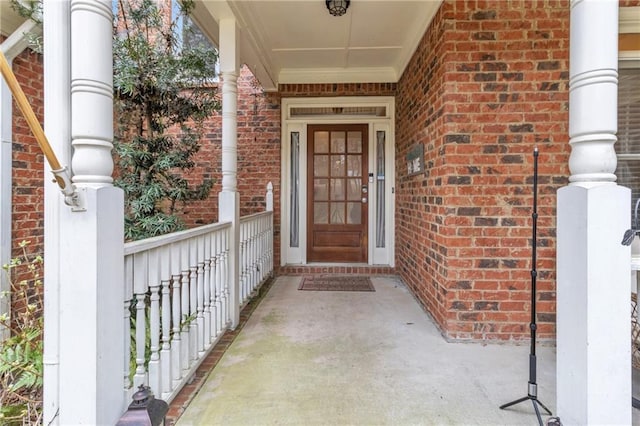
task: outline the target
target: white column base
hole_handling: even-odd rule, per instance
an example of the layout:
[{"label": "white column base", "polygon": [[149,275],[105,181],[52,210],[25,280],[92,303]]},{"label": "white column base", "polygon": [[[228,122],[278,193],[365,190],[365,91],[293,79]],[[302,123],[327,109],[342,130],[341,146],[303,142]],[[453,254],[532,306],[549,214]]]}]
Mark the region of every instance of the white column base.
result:
[{"label": "white column base", "polygon": [[630,249],[621,244],[622,237],[630,222],[630,190],[612,183],[595,187],[567,186],[558,191],[557,226],[557,400],[558,414],[563,424],[631,424],[630,292],[629,287]]},{"label": "white column base", "polygon": [[228,278],[229,282],[229,300],[231,324],[231,328],[234,329],[239,325],[240,312],[239,273],[240,264],[239,259],[240,254],[239,249],[240,236],[239,207],[239,192],[223,191],[219,193],[219,221],[223,222],[232,221],[232,226],[229,244],[229,256],[228,260],[229,274]]},{"label": "white column base", "polygon": [[124,199],[122,190],[111,186],[99,188],[80,188],[88,209],[83,212],[73,212],[69,209],[61,209],[60,232],[60,256],[63,261],[60,266],[60,367],[59,424],[115,424],[127,407],[123,398],[123,369],[124,333],[122,307],[124,296],[124,255],[123,226]]}]

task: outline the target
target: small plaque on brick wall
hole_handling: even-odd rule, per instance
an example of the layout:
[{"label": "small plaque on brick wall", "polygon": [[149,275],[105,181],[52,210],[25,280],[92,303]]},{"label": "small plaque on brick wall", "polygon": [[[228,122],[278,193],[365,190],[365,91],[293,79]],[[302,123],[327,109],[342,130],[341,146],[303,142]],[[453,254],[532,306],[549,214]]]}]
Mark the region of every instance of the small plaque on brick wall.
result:
[{"label": "small plaque on brick wall", "polygon": [[406,155],[406,159],[408,176],[419,174],[424,172],[424,144],[417,144],[412,147],[408,154]]}]

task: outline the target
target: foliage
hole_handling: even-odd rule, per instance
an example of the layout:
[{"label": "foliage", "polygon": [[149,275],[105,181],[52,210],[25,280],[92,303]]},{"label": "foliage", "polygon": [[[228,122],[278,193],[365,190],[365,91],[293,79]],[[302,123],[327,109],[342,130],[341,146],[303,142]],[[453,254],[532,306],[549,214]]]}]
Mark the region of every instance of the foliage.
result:
[{"label": "foliage", "polygon": [[41,25],[42,21],[42,0],[11,0],[11,5],[14,10],[19,13],[22,17],[30,19]]},{"label": "foliage", "polygon": [[221,107],[216,90],[210,83],[214,80],[217,51],[189,34],[194,29],[187,17],[194,7],[193,1],[183,1],[177,9],[178,15],[167,20],[166,12],[158,8],[158,2],[151,0],[142,0],[134,2],[118,0],[118,17],[114,21],[114,95],[117,126],[114,145],[118,156],[118,176],[115,183],[126,192],[125,238],[140,239],[179,230],[184,226],[177,214],[186,203],[207,197],[214,182],[206,178],[200,185],[193,185],[183,176],[195,166],[194,156],[198,153],[203,121]]},{"label": "foliage", "polygon": [[42,400],[43,370],[43,291],[41,276],[43,261],[41,256],[33,256],[28,253],[28,242],[24,241],[20,245],[22,254],[3,267],[9,279],[10,290],[2,293],[0,298],[12,298],[12,315],[4,314],[0,317],[0,328],[8,329],[8,337],[0,343],[0,424],[39,424],[41,420]]},{"label": "foliage", "polygon": [[[11,7],[22,17],[30,19],[38,24],[42,24],[42,0],[11,0]],[[43,53],[43,38],[41,33],[27,32],[24,35],[28,41],[30,49],[35,52],[41,54]]]}]

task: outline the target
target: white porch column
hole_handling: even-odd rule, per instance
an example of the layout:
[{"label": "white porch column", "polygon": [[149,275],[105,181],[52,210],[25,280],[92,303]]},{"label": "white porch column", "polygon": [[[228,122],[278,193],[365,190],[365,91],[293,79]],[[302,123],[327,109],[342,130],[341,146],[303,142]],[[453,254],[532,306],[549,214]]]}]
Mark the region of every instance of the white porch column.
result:
[{"label": "white porch column", "polygon": [[113,132],[112,70],[112,13],[110,0],[70,0],[71,46],[71,140],[74,151],[72,159],[73,179],[86,210],[60,208],[60,313],[59,424],[115,424],[123,412],[127,401],[123,401],[123,372],[124,333],[122,310],[124,295],[123,234],[124,210],[122,190],[112,186],[113,161],[111,155]]},{"label": "white porch column", "polygon": [[570,184],[558,191],[557,222],[557,398],[558,414],[564,424],[631,424],[630,305],[629,273],[630,265],[630,248],[621,245],[622,237],[630,222],[630,190],[615,184],[616,156],[614,150],[617,127],[617,70],[618,2],[614,0],[571,0],[570,56],[570,142],[572,149],[569,165],[571,173]]},{"label": "white porch column", "polygon": [[231,328],[235,328],[239,322],[239,195],[237,191],[237,80],[239,73],[239,55],[238,32],[236,21],[230,18],[220,19],[219,27],[220,35],[219,53],[220,57],[220,72],[222,80],[222,191],[219,195],[219,221],[232,221],[229,260],[229,274],[228,278]]},{"label": "white porch column", "polygon": [[[63,165],[70,165],[71,153],[71,136],[70,47],[70,2],[48,2],[43,2],[43,24],[45,45],[44,52],[44,89],[45,133],[54,151]],[[45,325],[43,361],[44,365],[43,424],[59,425],[59,397],[60,387],[59,375],[60,315],[60,262],[66,257],[61,253],[60,218],[66,208],[58,185],[52,181],[49,166],[45,164],[45,207],[44,246],[46,265],[44,276],[45,288],[45,298],[44,315]]]}]

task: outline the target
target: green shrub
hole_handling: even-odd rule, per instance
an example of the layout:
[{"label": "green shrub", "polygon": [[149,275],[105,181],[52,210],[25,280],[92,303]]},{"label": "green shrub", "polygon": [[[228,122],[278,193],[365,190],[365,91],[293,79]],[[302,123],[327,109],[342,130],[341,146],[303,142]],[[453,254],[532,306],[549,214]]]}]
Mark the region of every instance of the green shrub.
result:
[{"label": "green shrub", "polygon": [[177,231],[184,227],[178,214],[182,206],[193,200],[202,200],[208,197],[213,181],[208,175],[197,185],[184,177],[196,166],[195,159],[200,147],[204,121],[221,108],[216,87],[213,83],[218,52],[200,37],[194,37],[195,27],[188,17],[194,6],[193,0],[182,1],[174,11],[176,15],[167,20],[167,10],[161,10],[155,0],[143,0],[132,2],[119,0],[117,17],[114,21],[114,110],[116,118],[114,145],[117,156],[117,177],[114,183],[125,191],[125,239],[135,240]]},{"label": "green shrub", "polygon": [[8,337],[0,343],[0,424],[7,425],[40,424],[42,408],[43,362],[43,289],[41,275],[43,268],[42,256],[29,254],[28,249],[29,242],[24,241],[20,244],[21,254],[2,267],[10,282],[10,290],[3,292],[0,297],[10,299],[12,307],[11,315],[5,313],[0,318],[0,326],[8,329]]}]

